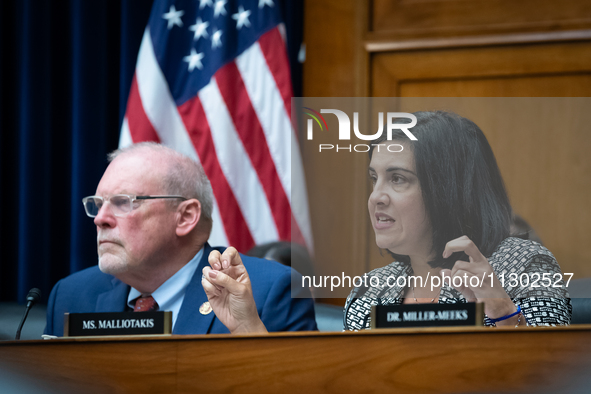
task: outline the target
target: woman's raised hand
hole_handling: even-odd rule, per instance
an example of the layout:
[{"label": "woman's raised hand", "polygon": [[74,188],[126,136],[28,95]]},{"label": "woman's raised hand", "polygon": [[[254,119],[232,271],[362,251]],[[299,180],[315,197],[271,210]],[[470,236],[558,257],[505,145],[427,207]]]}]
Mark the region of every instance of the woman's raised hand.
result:
[{"label": "woman's raised hand", "polygon": [[[485,303],[485,312],[488,317],[492,318],[496,318],[514,313],[516,308],[509,296],[501,284],[488,260],[480,251],[473,241],[466,236],[462,236],[447,243],[443,253],[444,258],[451,256],[455,252],[463,252],[468,255],[469,261],[457,260],[451,270],[447,269],[443,269],[440,274],[444,283],[449,284],[464,295],[466,299],[471,302],[481,302]],[[511,324],[514,319],[512,319],[506,324]]]}]

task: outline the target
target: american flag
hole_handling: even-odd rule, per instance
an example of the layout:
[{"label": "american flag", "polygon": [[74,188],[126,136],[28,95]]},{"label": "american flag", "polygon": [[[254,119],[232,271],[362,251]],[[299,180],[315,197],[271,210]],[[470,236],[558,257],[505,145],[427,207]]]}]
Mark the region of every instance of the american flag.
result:
[{"label": "american flag", "polygon": [[216,245],[231,245],[244,252],[254,245],[276,240],[290,240],[304,244],[312,251],[312,240],[303,170],[296,135],[290,123],[292,89],[284,33],[277,0],[194,0],[190,1],[156,0],[143,36],[121,132],[120,147],[143,141],[158,141],[193,158],[202,164],[211,182],[216,202],[213,213],[214,224],[209,242]]}]

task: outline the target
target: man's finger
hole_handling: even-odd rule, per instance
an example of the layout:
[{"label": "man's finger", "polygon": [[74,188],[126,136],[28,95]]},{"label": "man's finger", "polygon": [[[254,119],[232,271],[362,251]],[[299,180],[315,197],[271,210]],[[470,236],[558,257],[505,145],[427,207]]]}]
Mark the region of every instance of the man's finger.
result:
[{"label": "man's finger", "polygon": [[202,279],[208,280],[208,275],[209,271],[213,270],[211,268],[206,266],[206,267],[203,268],[202,273],[203,278]]},{"label": "man's finger", "polygon": [[221,256],[221,260],[222,268],[225,269],[229,268],[232,265],[236,266],[241,265],[242,265],[242,262],[239,254],[237,250],[233,247],[228,247]]},{"label": "man's finger", "polygon": [[213,269],[218,270],[222,269],[221,260],[220,262],[221,255],[219,251],[215,250],[214,250],[209,254],[208,258],[208,262],[211,266]]},{"label": "man's finger", "polygon": [[211,284],[217,289],[221,291],[224,288],[222,287],[217,285],[210,280],[209,272],[214,271],[209,267],[204,267],[202,271],[201,271],[203,275],[202,274],[201,282],[205,281]]},{"label": "man's finger", "polygon": [[221,294],[221,290],[212,283],[209,279],[209,273],[211,270],[211,268],[207,267],[203,269],[202,281],[202,285],[206,294],[208,297],[208,299],[215,296],[220,296]]},{"label": "man's finger", "polygon": [[203,288],[209,300],[210,299],[214,297],[218,297],[221,296],[221,291],[218,289],[212,284],[203,280],[202,282]]},{"label": "man's finger", "polygon": [[238,282],[229,276],[222,272],[213,270],[208,272],[208,280],[216,286],[225,288],[228,292],[234,295],[242,295],[245,290],[245,285]]}]

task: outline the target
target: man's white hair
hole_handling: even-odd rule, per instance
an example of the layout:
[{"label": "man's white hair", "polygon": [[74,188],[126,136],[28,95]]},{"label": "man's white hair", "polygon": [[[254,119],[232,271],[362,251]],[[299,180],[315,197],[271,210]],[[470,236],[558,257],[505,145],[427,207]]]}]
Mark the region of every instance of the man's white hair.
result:
[{"label": "man's white hair", "polygon": [[201,204],[201,211],[202,215],[210,224],[212,220],[213,202],[213,193],[210,182],[205,173],[201,165],[189,157],[166,146],[153,142],[141,142],[114,151],[108,155],[108,161],[111,162],[121,155],[125,155],[135,153],[139,153],[146,150],[165,157],[169,163],[169,167],[163,183],[164,188],[167,193],[171,195],[179,195],[189,199],[193,198],[199,200]]}]

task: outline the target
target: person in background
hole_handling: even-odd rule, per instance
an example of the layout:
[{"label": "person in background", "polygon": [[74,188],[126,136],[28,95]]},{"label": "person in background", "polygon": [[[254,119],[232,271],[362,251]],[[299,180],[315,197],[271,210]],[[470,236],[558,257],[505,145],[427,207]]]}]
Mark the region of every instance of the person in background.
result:
[{"label": "person in background", "polygon": [[514,213],[512,217],[512,221],[510,227],[510,234],[515,237],[533,241],[543,245],[543,243],[541,239],[536,232],[523,217],[515,213]]},{"label": "person in background", "polygon": [[314,272],[313,265],[309,254],[305,247],[299,244],[285,241],[276,241],[255,246],[246,253],[249,256],[263,258],[269,260],[276,261],[286,266],[294,268],[297,271],[304,276],[313,276]]}]

